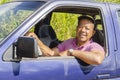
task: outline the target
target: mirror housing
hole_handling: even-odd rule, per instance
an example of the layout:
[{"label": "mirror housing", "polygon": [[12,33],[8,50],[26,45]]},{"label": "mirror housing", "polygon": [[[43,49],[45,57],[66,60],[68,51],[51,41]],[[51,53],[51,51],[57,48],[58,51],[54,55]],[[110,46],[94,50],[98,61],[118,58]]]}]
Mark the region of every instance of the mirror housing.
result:
[{"label": "mirror housing", "polygon": [[[35,58],[39,57],[38,45],[36,39],[35,39],[31,37],[19,37],[17,41],[15,47],[16,45],[16,53],[17,59],[21,59],[23,57],[31,58]],[[15,51],[15,50],[14,49],[14,51]],[[14,54],[13,53],[13,55],[14,55]]]}]

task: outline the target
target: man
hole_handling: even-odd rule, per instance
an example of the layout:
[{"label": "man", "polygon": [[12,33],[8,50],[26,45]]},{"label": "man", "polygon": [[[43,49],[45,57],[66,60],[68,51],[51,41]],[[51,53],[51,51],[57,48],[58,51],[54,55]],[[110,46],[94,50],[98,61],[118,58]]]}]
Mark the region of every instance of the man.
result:
[{"label": "man", "polygon": [[70,56],[70,55],[74,56],[79,59],[83,61],[88,64],[95,65],[101,64],[103,60],[105,57],[105,52],[104,50],[99,44],[92,41],[92,37],[95,33],[94,21],[91,17],[85,16],[80,16],[78,19],[78,25],[76,31],[76,38],[72,38],[68,40],[67,40],[60,44],[56,47],[52,49],[51,49],[42,43],[42,41],[40,41],[40,39],[34,34],[36,33],[27,33],[27,36],[36,38],[36,39],[38,43],[39,47],[45,56]]}]

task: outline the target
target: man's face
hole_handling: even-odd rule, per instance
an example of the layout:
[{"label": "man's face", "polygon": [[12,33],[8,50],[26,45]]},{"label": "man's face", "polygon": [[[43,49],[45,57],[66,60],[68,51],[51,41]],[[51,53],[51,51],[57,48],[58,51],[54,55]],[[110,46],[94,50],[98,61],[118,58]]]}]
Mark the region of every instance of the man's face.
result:
[{"label": "man's face", "polygon": [[78,41],[81,42],[85,42],[89,41],[94,34],[95,33],[94,28],[94,24],[88,20],[87,19],[83,19],[83,21],[82,19],[77,27],[76,36]]}]

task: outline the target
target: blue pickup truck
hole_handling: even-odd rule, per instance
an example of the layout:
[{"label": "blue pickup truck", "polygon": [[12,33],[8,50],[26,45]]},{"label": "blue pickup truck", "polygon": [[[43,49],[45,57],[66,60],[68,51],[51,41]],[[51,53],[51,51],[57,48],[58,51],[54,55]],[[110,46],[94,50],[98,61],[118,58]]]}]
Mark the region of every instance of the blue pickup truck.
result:
[{"label": "blue pickup truck", "polygon": [[[13,1],[9,3],[4,4],[0,6],[0,80],[104,80],[119,80],[120,78],[120,45],[120,6],[119,4],[103,3],[81,0],[25,0]],[[61,16],[58,14],[65,14],[70,14],[70,18],[71,20],[73,16],[83,15],[87,15],[92,16],[95,20],[95,25],[97,28],[96,34],[93,36],[93,40],[100,44],[100,45],[104,47],[106,54],[106,56],[102,64],[98,65],[87,65],[87,64],[72,56],[62,57],[57,56],[51,57],[41,56],[42,53],[40,49],[38,49],[37,43],[35,39],[33,38],[28,37],[24,37],[25,34],[32,29],[43,42],[45,44],[49,47],[51,48],[56,47],[59,43],[63,42],[56,36],[59,32],[60,29],[64,29],[65,28],[61,26],[63,23],[61,23],[59,30],[55,28],[53,28],[52,24],[56,24],[52,23],[53,16],[55,20],[56,16],[55,15]],[[59,22],[61,20],[56,20],[56,23]],[[74,23],[73,25],[70,26],[74,26]],[[64,37],[66,37],[65,34]],[[71,32],[73,31],[72,29]],[[63,32],[66,33],[68,32]],[[95,67],[90,67],[93,66]]]}]

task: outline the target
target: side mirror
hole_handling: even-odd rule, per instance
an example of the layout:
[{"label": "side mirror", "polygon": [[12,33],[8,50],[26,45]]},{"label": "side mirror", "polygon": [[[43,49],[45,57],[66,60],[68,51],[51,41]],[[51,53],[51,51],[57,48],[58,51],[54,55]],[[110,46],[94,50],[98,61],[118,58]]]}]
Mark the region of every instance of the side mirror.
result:
[{"label": "side mirror", "polygon": [[[35,39],[31,37],[19,37],[14,47],[12,48],[14,49],[13,52],[14,50],[13,55],[13,59],[15,59],[15,54],[16,52],[17,59],[21,59],[23,57],[31,58],[35,58],[39,57],[39,53],[38,46],[36,39]],[[16,47],[16,51],[15,49]]]}]

